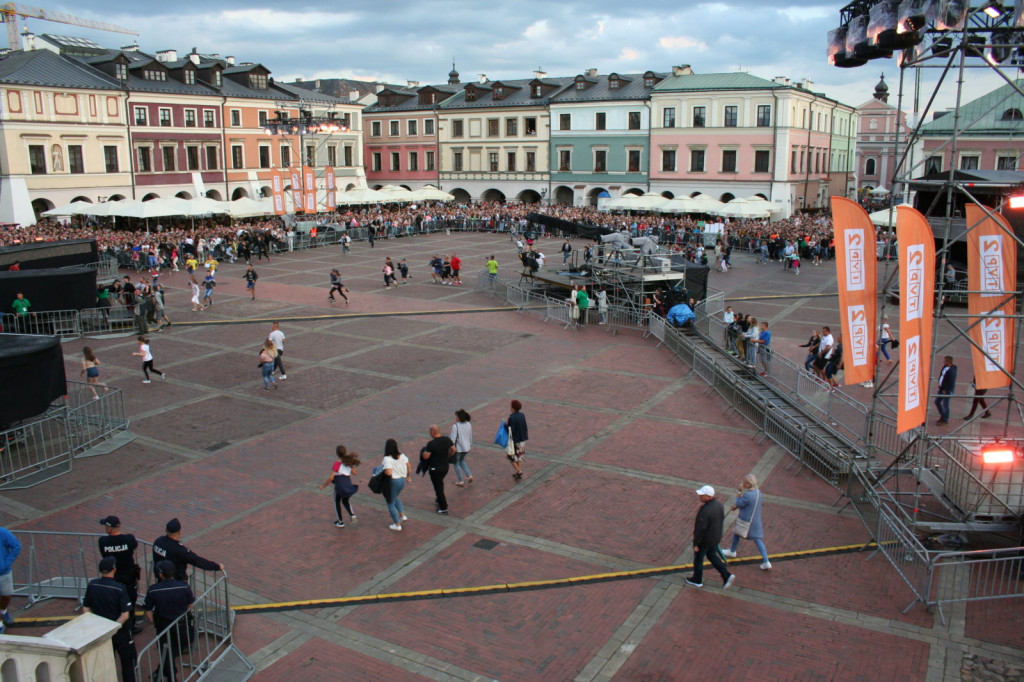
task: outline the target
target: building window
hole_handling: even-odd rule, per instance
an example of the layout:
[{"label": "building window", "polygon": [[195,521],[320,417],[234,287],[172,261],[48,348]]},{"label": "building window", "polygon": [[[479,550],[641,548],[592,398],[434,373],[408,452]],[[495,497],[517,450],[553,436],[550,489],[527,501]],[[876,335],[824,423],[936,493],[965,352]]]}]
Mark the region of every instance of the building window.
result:
[{"label": "building window", "polygon": [[389,136],[400,136],[400,124],[398,120],[389,121]]},{"label": "building window", "polygon": [[260,145],[258,150],[259,152],[259,168],[271,168],[271,158],[270,147],[265,145]]},{"label": "building window", "polygon": [[600,130],[602,131],[607,129],[606,120],[606,112],[597,112],[595,115],[595,130]]},{"label": "building window", "polygon": [[159,125],[161,126],[168,127],[172,125],[171,110],[168,108],[159,108]]},{"label": "building window", "polygon": [[418,120],[414,119],[407,120],[407,136],[414,136],[418,135]]},{"label": "building window", "polygon": [[868,158],[865,163],[865,176],[872,176],[876,175],[876,160],[872,158]]},{"label": "building window", "polygon": [[628,150],[628,155],[627,168],[628,172],[640,172],[641,150],[634,150]]},{"label": "building window", "polygon": [[374,172],[380,172],[382,169],[382,160],[380,152],[373,152],[371,156],[372,163],[371,167]]},{"label": "building window", "polygon": [[676,111],[674,107],[668,107],[663,110],[663,128],[674,128],[676,125]]},{"label": "building window", "polygon": [[[805,167],[805,151],[801,149],[800,153],[799,172],[803,174]],[[809,171],[809,166],[808,169]]]},{"label": "building window", "polygon": [[452,121],[452,137],[458,137],[460,138],[464,136],[464,124],[463,120],[459,119]]},{"label": "building window", "polygon": [[513,173],[517,171],[517,163],[516,152],[512,151],[506,153],[506,170]]},{"label": "building window", "polygon": [[576,81],[575,86],[576,91],[582,91],[584,90],[586,86],[585,82],[581,79]]},{"label": "building window", "polygon": [[754,172],[763,173],[770,172],[770,150],[755,150],[754,167]]},{"label": "building window", "polygon": [[204,110],[204,127],[210,128],[215,127],[215,116],[213,110]]},{"label": "building window", "polygon": [[706,123],[706,106],[695,106],[693,109],[693,127],[705,127]]},{"label": "building window", "polygon": [[258,124],[261,128],[267,126],[268,122],[268,112],[262,110],[258,112]]},{"label": "building window", "polygon": [[607,150],[595,150],[594,155],[594,172],[601,172],[599,173],[607,172]]},{"label": "building window", "polygon": [[425,171],[435,171],[435,151],[425,151]]},{"label": "building window", "polygon": [[571,171],[571,150],[559,150],[559,171]]},{"label": "building window", "polygon": [[408,162],[408,171],[419,171],[418,152],[413,151],[409,153]]},{"label": "building window", "polygon": [[646,76],[645,74],[644,81],[644,87],[649,88],[653,87],[655,83],[655,78],[652,76]]},{"label": "building window", "polygon": [[498,137],[500,133],[499,126],[499,119],[487,119],[487,133],[488,137]]},{"label": "building window", "polygon": [[724,111],[724,127],[737,127],[738,123],[738,106],[725,106]]},{"label": "building window", "polygon": [[637,111],[628,112],[628,130],[641,130],[641,112]]},{"label": "building window", "polygon": [[192,109],[186,109],[184,113],[185,115],[185,127],[196,127],[197,123],[196,110]]},{"label": "building window", "polygon": [[493,90],[493,96],[494,100],[499,100],[503,99],[503,87],[495,87]]},{"label": "building window", "polygon": [[239,127],[242,125],[241,120],[241,110],[237,109],[231,109],[230,114],[231,126],[235,127]]},{"label": "building window", "polygon": [[538,85],[534,85],[532,89],[532,98],[538,98],[542,97],[543,93],[542,86]]},{"label": "building window", "polygon": [[214,146],[205,147],[206,163],[206,170],[217,170],[219,166],[218,159],[218,148]]},{"label": "building window", "polygon": [[453,152],[453,172],[463,172],[463,154],[461,151]]},{"label": "building window", "polygon": [[620,85],[620,80],[617,78],[609,78],[608,83],[609,89],[619,89]]},{"label": "building window", "polygon": [[524,120],[524,131],[525,135],[530,136],[535,136],[537,133],[536,117],[525,117]]},{"label": "building window", "polygon": [[567,131],[571,129],[571,114],[559,114],[559,130]]},{"label": "building window", "polygon": [[727,173],[733,173],[737,172],[737,154],[736,150],[723,150],[722,155],[722,172]]},{"label": "building window", "polygon": [[147,125],[147,109],[144,107],[134,107],[134,113],[135,125],[139,126],[143,126]]},{"label": "building window", "polygon": [[475,89],[467,89],[465,92],[465,99],[470,102],[476,100],[476,93]]},{"label": "building window", "polygon": [[333,145],[327,147],[327,165],[331,167],[337,167],[337,147]]},{"label": "building window", "polygon": [[306,145],[305,150],[305,160],[304,165],[309,166],[316,166],[316,145]]},{"label": "building window", "polygon": [[152,172],[152,155],[150,147],[139,147],[137,150],[137,162],[138,172]]},{"label": "building window", "polygon": [[434,119],[425,119],[424,122],[424,135],[434,135]]},{"label": "building window", "polygon": [[154,81],[166,81],[166,72],[159,69],[147,69],[143,70],[143,80]]},{"label": "building window", "polygon": [[794,148],[791,153],[791,173],[795,174],[797,171],[797,152]]},{"label": "building window", "polygon": [[85,172],[84,165],[83,147],[80,145],[68,145],[67,149],[68,155],[68,173],[80,174]]},{"label": "building window", "polygon": [[291,160],[290,155],[291,149],[288,145],[283,145],[280,149],[280,155],[282,167],[286,168],[291,167]]},{"label": "building window", "polygon": [[662,150],[662,160],[661,169],[665,172],[674,172],[676,169],[676,150],[672,149]]},{"label": "building window", "polygon": [[1004,111],[1001,117],[1001,120],[1008,121],[1017,121],[1024,120],[1024,115],[1020,110],[1015,108],[1011,108]]},{"label": "building window", "polygon": [[222,73],[218,70],[214,70],[212,73],[212,79],[214,87],[221,87],[222,83]]},{"label": "building window", "polygon": [[186,69],[184,72],[184,82],[189,85],[194,85],[196,81],[196,75],[194,70],[190,69]]},{"label": "building window", "polygon": [[979,157],[975,156],[962,156],[960,163],[960,170],[977,170],[979,167]]},{"label": "building window", "polygon": [[757,110],[757,127],[771,127],[771,105],[758,105]]},{"label": "building window", "polygon": [[176,147],[162,147],[163,172],[169,172],[176,170]]},{"label": "building window", "polygon": [[371,124],[371,137],[381,137],[381,121],[372,121]]},{"label": "building window", "polygon": [[490,172],[499,172],[499,154],[496,152],[488,152],[488,168]]},{"label": "building window", "polygon": [[690,172],[704,172],[705,168],[705,150],[699,149],[694,149],[690,151]]},{"label": "building window", "polygon": [[128,79],[128,69],[127,64],[121,63],[115,63],[115,75],[116,79],[124,81]]},{"label": "building window", "polygon": [[400,171],[400,152],[390,152],[390,171]]},{"label": "building window", "polygon": [[1001,156],[997,158],[997,170],[1016,170],[1016,156]]},{"label": "building window", "polygon": [[268,76],[265,74],[250,74],[249,79],[249,88],[257,90],[266,90],[268,86]]},{"label": "building window", "polygon": [[115,173],[119,172],[118,150],[117,146],[104,146],[105,173]]},{"label": "building window", "polygon": [[927,159],[925,166],[925,174],[928,175],[942,172],[943,168],[943,156],[932,156]]},{"label": "building window", "polygon": [[532,151],[527,151],[525,161],[525,172],[536,172],[536,153]]},{"label": "building window", "polygon": [[195,146],[186,146],[186,155],[187,169],[190,171],[196,171],[200,169],[199,158],[199,147]]},{"label": "building window", "polygon": [[345,167],[351,167],[353,164],[353,147],[347,144],[343,149],[343,161]]},{"label": "building window", "polygon": [[505,122],[506,124],[506,137],[516,137],[518,134],[518,118],[506,118]]},{"label": "building window", "polygon": [[232,168],[236,169],[240,169],[244,168],[243,145],[232,145],[231,151],[232,155]]}]

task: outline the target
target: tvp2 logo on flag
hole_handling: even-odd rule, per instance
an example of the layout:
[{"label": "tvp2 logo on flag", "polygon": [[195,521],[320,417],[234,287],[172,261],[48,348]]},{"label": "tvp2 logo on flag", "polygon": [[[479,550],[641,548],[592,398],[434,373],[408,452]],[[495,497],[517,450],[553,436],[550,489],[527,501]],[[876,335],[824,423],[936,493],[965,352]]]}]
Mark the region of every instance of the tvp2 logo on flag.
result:
[{"label": "tvp2 logo on flag", "polygon": [[901,368],[898,391],[897,432],[902,433],[917,427],[927,420],[927,401],[932,339],[932,318],[934,306],[935,278],[935,243],[930,224],[921,213],[911,207],[899,206],[897,210],[897,236],[899,248],[898,256],[900,275],[900,330],[902,341],[899,348]]},{"label": "tvp2 logo on flag", "polygon": [[1015,362],[1013,350],[1015,329],[1012,321],[1016,311],[1015,293],[1017,286],[1017,246],[1004,216],[974,203],[966,205],[968,228],[968,288],[969,332],[973,341],[972,358],[976,387],[981,390],[1004,387],[1010,384]]},{"label": "tvp2 logo on flag", "polygon": [[851,228],[844,231],[845,252],[844,257],[846,269],[847,285],[847,291],[853,291],[863,290],[866,286],[865,273],[865,259],[864,230],[856,228]]},{"label": "tvp2 logo on flag", "polygon": [[925,404],[922,393],[923,388],[918,380],[921,374],[921,336],[914,336],[908,339],[905,338],[901,346],[903,357],[901,361],[902,374],[901,383],[906,385],[907,391],[901,391],[900,410],[913,411],[919,409]]},{"label": "tvp2 logo on flag", "polygon": [[865,210],[855,202],[839,197],[832,197],[834,227],[836,238],[839,297],[843,336],[846,346],[844,365],[844,382],[849,385],[871,381],[874,377],[876,355],[874,351],[876,334],[876,316],[875,293],[877,285],[876,260],[874,256],[875,231]]},{"label": "tvp2 logo on flag", "polygon": [[930,283],[926,278],[925,245],[910,245],[907,249],[906,263],[901,263],[901,267],[906,268],[906,277],[907,283],[905,291],[900,298],[906,301],[905,320],[921,319],[924,313],[926,302],[931,300]]}]

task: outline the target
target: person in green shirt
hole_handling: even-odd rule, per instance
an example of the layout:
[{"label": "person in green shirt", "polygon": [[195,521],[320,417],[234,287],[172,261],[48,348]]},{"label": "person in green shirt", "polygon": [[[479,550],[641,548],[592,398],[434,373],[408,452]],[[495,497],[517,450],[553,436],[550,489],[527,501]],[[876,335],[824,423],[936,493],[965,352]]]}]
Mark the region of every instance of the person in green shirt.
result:
[{"label": "person in green shirt", "polygon": [[499,267],[494,255],[491,255],[484,266],[487,268],[491,287],[494,288],[497,277]]},{"label": "person in green shirt", "polygon": [[585,285],[582,285],[576,295],[576,301],[579,311],[579,324],[584,327],[587,323],[589,303],[589,297]]},{"label": "person in green shirt", "polygon": [[16,314],[24,318],[27,316],[31,308],[31,304],[29,300],[25,298],[23,293],[19,292],[16,296],[16,298],[12,303],[12,308]]}]

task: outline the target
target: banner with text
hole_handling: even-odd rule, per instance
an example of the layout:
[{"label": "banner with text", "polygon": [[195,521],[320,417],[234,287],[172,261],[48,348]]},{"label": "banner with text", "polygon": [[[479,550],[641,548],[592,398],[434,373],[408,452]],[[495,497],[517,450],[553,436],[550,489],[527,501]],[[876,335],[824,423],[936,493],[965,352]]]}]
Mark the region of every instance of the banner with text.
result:
[{"label": "banner with text", "polygon": [[335,169],[330,165],[325,168],[325,177],[326,193],[325,206],[329,211],[333,211],[337,208],[336,195],[336,182]]},{"label": "banner with text", "polygon": [[935,245],[931,226],[923,215],[912,207],[898,205],[896,222],[900,287],[900,369],[898,393],[897,433],[903,433],[919,426],[927,420],[935,283]]},{"label": "banner with text", "polygon": [[873,380],[876,361],[876,292],[877,286],[875,242],[875,230],[866,211],[856,202],[840,197],[832,196],[832,203],[838,282],[839,303],[842,324],[845,385],[854,385]]},{"label": "banner with text", "polygon": [[304,201],[301,169],[297,167],[292,167],[289,171],[292,191],[293,207],[293,212],[297,212],[302,211],[304,205]]},{"label": "banner with text", "polygon": [[303,181],[305,197],[304,209],[307,214],[316,213],[316,192],[315,169],[309,166],[303,166]]},{"label": "banner with text", "polygon": [[972,357],[977,389],[985,389],[1009,386],[1014,367],[1014,326],[1017,261],[1017,245],[1011,229],[1003,216],[993,212],[990,216],[977,204],[970,203],[965,206],[969,230],[968,236],[968,287],[971,292],[968,296],[970,335],[977,347],[972,347]]},{"label": "banner with text", "polygon": [[283,175],[280,170],[274,169],[271,173],[271,185],[273,206],[275,215],[284,215],[286,212],[285,207],[283,185]]}]

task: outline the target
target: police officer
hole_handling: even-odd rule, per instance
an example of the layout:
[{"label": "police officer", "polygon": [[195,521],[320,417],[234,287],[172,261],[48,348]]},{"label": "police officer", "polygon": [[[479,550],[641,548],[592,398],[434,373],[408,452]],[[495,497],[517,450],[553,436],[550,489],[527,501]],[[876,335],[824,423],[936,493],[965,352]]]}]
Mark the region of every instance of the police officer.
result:
[{"label": "police officer", "polygon": [[155,569],[159,577],[159,581],[147,589],[144,607],[147,619],[154,624],[157,633],[160,651],[160,667],[157,673],[153,675],[153,680],[176,680],[176,659],[191,641],[191,617],[184,617],[195,601],[194,595],[188,584],[174,578],[175,566],[171,561],[164,560],[157,563]]},{"label": "police officer", "polygon": [[115,579],[116,559],[111,555],[100,560],[98,569],[102,577],[94,579],[88,584],[83,601],[84,610],[122,624],[122,626],[112,637],[112,645],[121,662],[121,677],[124,682],[136,682],[135,670],[137,653],[131,629],[131,615],[134,610],[134,603],[129,600],[128,592],[123,584]]},{"label": "police officer", "polygon": [[135,552],[139,544],[133,534],[121,533],[121,523],[119,517],[111,515],[99,520],[99,523],[104,526],[107,535],[98,540],[99,550],[102,557],[111,557],[115,559],[116,565],[114,579],[123,585],[127,591],[129,600],[132,605],[132,617],[129,624],[132,628],[132,634],[138,634],[142,630],[141,623],[137,623],[134,617],[134,608],[138,600],[138,584],[141,574],[141,570],[135,559]]},{"label": "police officer", "polygon": [[164,560],[170,561],[174,567],[173,577],[178,580],[187,581],[187,565],[190,564],[200,569],[211,571],[223,570],[223,565],[199,556],[190,550],[180,542],[181,530],[181,522],[175,518],[166,523],[166,534],[156,539],[153,544],[153,552],[154,570],[157,563]]}]

